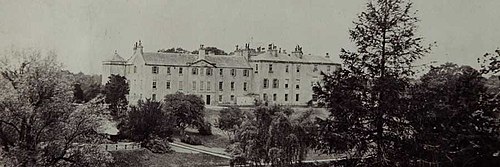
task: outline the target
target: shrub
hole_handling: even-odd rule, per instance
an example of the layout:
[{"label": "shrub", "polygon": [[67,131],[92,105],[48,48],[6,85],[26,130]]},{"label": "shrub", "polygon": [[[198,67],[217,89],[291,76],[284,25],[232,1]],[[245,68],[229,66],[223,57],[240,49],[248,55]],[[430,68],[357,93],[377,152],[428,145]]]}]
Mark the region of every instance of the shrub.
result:
[{"label": "shrub", "polygon": [[157,138],[149,140],[144,143],[143,142],[143,146],[149,150],[154,153],[163,154],[167,153],[172,152],[172,151],[167,140],[166,139],[162,139]]},{"label": "shrub", "polygon": [[198,131],[200,135],[206,135],[204,136],[212,135],[211,126],[211,124],[207,122],[204,122],[199,126]]},{"label": "shrub", "polygon": [[185,135],[181,140],[181,142],[193,145],[202,145],[202,143],[200,139],[194,136]]}]

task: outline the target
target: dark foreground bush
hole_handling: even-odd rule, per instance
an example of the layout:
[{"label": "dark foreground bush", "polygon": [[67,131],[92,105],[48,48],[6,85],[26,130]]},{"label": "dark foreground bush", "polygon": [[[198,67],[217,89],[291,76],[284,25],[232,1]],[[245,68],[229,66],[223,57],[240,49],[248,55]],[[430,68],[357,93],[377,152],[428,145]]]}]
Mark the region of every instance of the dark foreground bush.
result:
[{"label": "dark foreground bush", "polygon": [[143,147],[144,147],[154,153],[161,154],[172,152],[172,151],[167,140],[165,139],[161,139],[155,138],[157,139],[153,139],[146,141],[147,142],[143,143]]},{"label": "dark foreground bush", "polygon": [[202,135],[209,136],[207,135],[212,135],[211,126],[211,124],[207,122],[203,122],[205,123],[202,123],[198,129],[199,134]]},{"label": "dark foreground bush", "polygon": [[181,140],[181,142],[193,145],[202,145],[202,143],[200,139],[194,136],[185,135]]}]

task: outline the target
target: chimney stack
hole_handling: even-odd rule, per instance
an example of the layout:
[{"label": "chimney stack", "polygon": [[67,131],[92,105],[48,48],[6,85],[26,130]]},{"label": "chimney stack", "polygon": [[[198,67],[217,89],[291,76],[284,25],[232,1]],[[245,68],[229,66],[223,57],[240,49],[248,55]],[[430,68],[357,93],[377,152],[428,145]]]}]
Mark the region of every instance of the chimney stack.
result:
[{"label": "chimney stack", "polygon": [[138,53],[143,54],[143,49],[142,42],[140,39],[139,42],[136,42],[133,48],[134,52],[134,54]]},{"label": "chimney stack", "polygon": [[204,49],[204,45],[202,44],[201,43],[200,48],[198,54],[198,59],[200,60],[205,59],[206,55],[206,50]]}]

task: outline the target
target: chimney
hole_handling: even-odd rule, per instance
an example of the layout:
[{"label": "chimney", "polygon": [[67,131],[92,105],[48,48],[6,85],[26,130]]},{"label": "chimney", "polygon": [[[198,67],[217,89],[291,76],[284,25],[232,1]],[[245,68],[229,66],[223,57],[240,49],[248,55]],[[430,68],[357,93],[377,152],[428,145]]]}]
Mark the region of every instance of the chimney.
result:
[{"label": "chimney", "polygon": [[198,54],[198,60],[200,60],[205,59],[206,55],[206,50],[204,49],[204,45],[200,45],[200,48]]},{"label": "chimney", "polygon": [[134,54],[138,53],[143,54],[143,49],[142,42],[140,39],[139,42],[136,42],[133,48],[134,52]]},{"label": "chimney", "polygon": [[302,46],[301,48],[300,45],[298,45],[294,48],[296,49],[292,52],[292,56],[293,55],[301,59],[303,58]]}]

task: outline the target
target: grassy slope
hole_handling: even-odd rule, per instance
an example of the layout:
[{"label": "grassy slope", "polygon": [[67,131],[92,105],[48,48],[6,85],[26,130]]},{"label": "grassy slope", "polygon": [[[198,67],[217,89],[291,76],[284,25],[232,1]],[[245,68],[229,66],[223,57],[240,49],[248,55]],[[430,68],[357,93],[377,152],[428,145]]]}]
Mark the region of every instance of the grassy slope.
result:
[{"label": "grassy slope", "polygon": [[121,151],[112,151],[111,153],[115,159],[115,163],[114,166],[119,167],[130,167],[151,166],[174,167],[197,167],[229,165],[229,160],[217,157],[204,154],[175,153],[161,154],[156,154],[152,153],[148,150],[125,150]]}]

